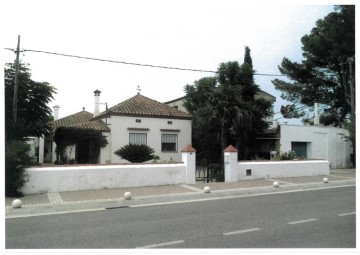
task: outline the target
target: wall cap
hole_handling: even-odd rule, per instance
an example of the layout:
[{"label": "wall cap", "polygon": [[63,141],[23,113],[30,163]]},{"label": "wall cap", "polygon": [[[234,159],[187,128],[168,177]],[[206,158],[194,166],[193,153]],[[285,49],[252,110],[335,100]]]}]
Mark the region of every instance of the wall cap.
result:
[{"label": "wall cap", "polygon": [[182,152],[196,152],[196,150],[189,144],[185,146],[181,151]]},{"label": "wall cap", "polygon": [[234,146],[230,145],[223,151],[226,152],[238,152],[238,151]]}]

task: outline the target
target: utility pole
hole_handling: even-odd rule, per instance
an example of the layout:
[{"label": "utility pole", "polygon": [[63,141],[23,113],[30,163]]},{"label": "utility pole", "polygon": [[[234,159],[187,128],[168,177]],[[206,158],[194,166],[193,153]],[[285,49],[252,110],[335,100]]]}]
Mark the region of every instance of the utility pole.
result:
[{"label": "utility pole", "polygon": [[350,58],[348,62],[349,62],[349,72],[350,76],[349,80],[350,92],[350,101],[351,113],[352,121],[355,121],[355,97],[354,84],[353,67],[354,59],[352,58]]},{"label": "utility pole", "polygon": [[15,72],[14,89],[13,102],[12,115],[14,123],[18,122],[17,121],[17,110],[18,92],[18,81],[19,63],[20,45],[20,35],[18,35],[18,41],[16,53]]}]

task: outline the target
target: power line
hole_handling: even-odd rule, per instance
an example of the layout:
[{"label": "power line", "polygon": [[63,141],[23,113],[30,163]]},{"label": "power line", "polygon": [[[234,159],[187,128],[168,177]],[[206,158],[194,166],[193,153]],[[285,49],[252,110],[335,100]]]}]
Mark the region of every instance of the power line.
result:
[{"label": "power line", "polygon": [[[218,71],[208,70],[197,69],[185,68],[173,67],[157,65],[147,64],[143,64],[131,62],[104,59],[89,57],[67,54],[51,52],[47,51],[35,50],[28,49],[24,49],[20,52],[28,52],[41,53],[54,55],[59,56],[69,57],[82,59],[98,61],[114,63],[121,64],[132,65],[146,67],[159,68],[186,71],[202,72],[213,73],[218,73]],[[286,75],[266,74],[255,74],[253,75],[264,76],[284,76]],[[4,48],[8,50],[14,51],[15,50],[8,48]]]}]

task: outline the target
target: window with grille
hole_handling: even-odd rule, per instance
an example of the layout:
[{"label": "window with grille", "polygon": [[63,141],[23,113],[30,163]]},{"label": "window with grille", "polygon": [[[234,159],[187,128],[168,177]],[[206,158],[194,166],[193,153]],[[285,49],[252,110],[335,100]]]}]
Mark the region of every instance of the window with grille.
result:
[{"label": "window with grille", "polygon": [[177,152],[178,135],[176,134],[162,134],[161,139],[161,146],[162,152]]},{"label": "window with grille", "polygon": [[145,133],[130,133],[129,136],[129,144],[148,145],[147,144],[147,134]]}]

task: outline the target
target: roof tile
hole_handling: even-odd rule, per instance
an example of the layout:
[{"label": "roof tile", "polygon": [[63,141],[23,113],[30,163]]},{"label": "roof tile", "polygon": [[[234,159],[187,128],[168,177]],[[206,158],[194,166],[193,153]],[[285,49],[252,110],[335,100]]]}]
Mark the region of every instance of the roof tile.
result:
[{"label": "roof tile", "polygon": [[[108,109],[108,115],[113,116],[113,115],[122,116],[132,116],[153,117],[164,118],[187,119],[192,119],[191,115],[185,112],[179,110],[172,107],[149,98],[139,94],[122,102]],[[106,111],[101,113],[93,119],[100,119],[106,117]]]},{"label": "roof tile", "polygon": [[85,111],[81,111],[81,112],[76,113],[60,119],[53,121],[49,123],[50,125],[54,130],[61,126],[68,127],[75,127],[98,130],[104,132],[109,132],[110,130],[103,121],[97,120],[99,121],[89,121],[93,118],[93,114],[89,112]]}]

